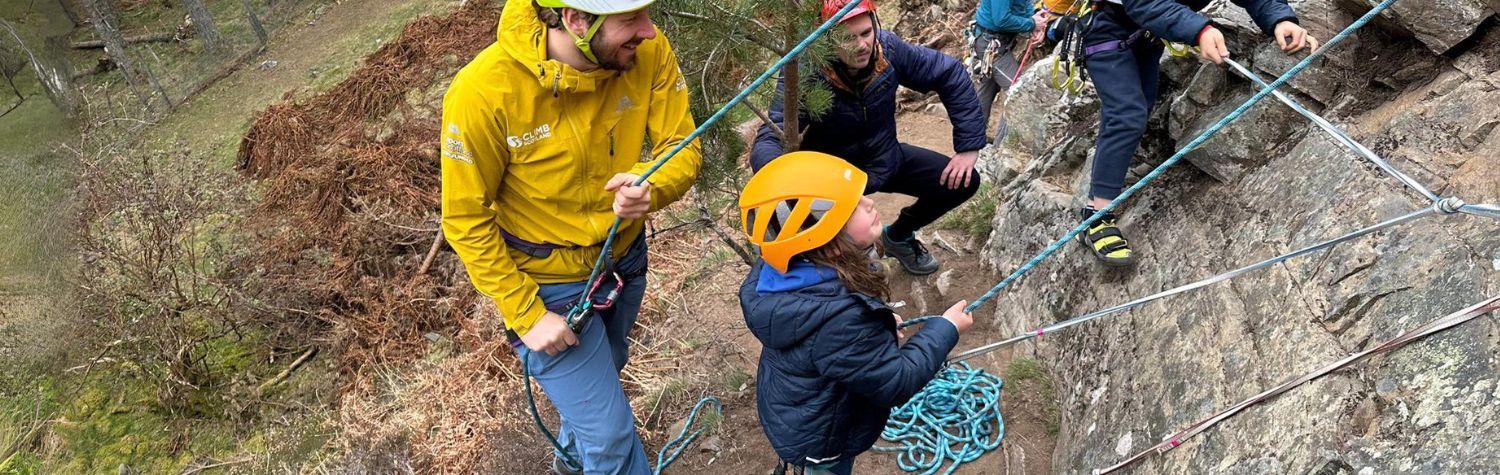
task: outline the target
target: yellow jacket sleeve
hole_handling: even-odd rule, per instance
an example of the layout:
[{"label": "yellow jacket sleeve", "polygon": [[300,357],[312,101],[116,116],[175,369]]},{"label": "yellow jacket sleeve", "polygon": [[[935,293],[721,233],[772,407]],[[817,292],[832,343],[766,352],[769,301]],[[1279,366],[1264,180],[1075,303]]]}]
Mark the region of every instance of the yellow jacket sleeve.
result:
[{"label": "yellow jacket sleeve", "polygon": [[460,77],[444,96],[441,166],[442,174],[442,229],[447,240],[464,263],[471,281],[478,291],[494,300],[507,328],[519,335],[524,335],[545,313],[545,305],[539,300],[537,283],[519,270],[510,257],[496,221],[495,201],[508,158],[504,135],[493,109],[481,94],[465,86]]},{"label": "yellow jacket sleeve", "polygon": [[[669,45],[665,45],[664,51],[655,67],[657,71],[652,87],[649,108],[647,130],[653,144],[652,155],[654,161],[640,163],[632,168],[631,173],[639,175],[686,139],[696,127],[691,114],[688,90],[685,79],[680,70],[675,53]],[[696,139],[647,179],[652,186],[650,211],[654,212],[678,200],[695,184],[702,160],[699,143]],[[666,42],[665,36],[660,36],[655,40]]]}]

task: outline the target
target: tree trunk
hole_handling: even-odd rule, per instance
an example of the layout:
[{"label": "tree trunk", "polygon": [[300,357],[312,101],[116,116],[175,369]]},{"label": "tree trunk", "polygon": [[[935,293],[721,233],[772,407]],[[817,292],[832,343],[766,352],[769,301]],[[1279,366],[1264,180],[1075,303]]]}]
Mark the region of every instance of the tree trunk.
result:
[{"label": "tree trunk", "polygon": [[104,50],[111,58],[119,69],[144,109],[154,112],[155,110],[149,98],[149,92],[144,90],[141,78],[125,53],[125,44],[116,22],[113,7],[108,0],[83,0],[91,20],[98,35],[105,44]]},{"label": "tree trunk", "polygon": [[[800,88],[801,83],[799,69],[800,59],[793,59],[784,66],[782,73],[784,89],[782,136],[782,143],[783,153],[789,153],[800,149],[800,131],[799,116],[801,107]],[[788,50],[800,40],[799,27],[793,22],[787,22],[785,26],[785,42]],[[786,0],[789,11],[800,11],[797,0]]]},{"label": "tree trunk", "polygon": [[83,24],[83,20],[76,10],[76,7],[71,0],[58,0],[61,7],[72,23],[76,27]]},{"label": "tree trunk", "polygon": [[267,34],[262,24],[249,0],[240,0],[246,12],[247,18],[250,25],[257,36],[261,50],[265,50],[268,40]]},{"label": "tree trunk", "polygon": [[186,7],[191,18],[195,32],[209,50],[217,49],[220,39],[220,32],[208,10],[202,0],[182,0],[182,4]]},{"label": "tree trunk", "polygon": [[16,43],[18,47],[26,56],[39,82],[43,85],[47,95],[67,116],[76,115],[78,102],[71,84],[71,69],[65,59],[59,60],[59,47],[54,40],[49,40],[40,58],[33,49],[26,44],[10,24],[0,18],[0,25]]}]

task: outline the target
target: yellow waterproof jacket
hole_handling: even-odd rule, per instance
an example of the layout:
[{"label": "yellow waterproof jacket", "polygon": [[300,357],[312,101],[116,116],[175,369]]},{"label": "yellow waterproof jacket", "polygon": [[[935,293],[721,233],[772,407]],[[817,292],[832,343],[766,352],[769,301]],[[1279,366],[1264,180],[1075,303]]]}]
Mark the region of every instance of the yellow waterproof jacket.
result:
[{"label": "yellow waterproof jacket", "polygon": [[[501,14],[496,41],[460,71],[444,97],[442,143],[442,227],[447,239],[464,263],[474,287],[495,301],[508,329],[519,335],[526,333],[546,312],[537,294],[539,283],[577,282],[587,278],[613,220],[613,193],[602,188],[617,173],[643,174],[653,158],[660,158],[694,130],[686,84],[668,41],[661,34],[638,45],[636,65],[626,72],[599,70],[582,72],[546,57],[546,29],[536,17],[530,0],[508,0]],[[697,142],[690,144],[647,180],[651,183],[651,212],[681,198],[695,181],[702,157]],[[523,242],[564,246],[539,259],[506,244],[501,229]],[[620,257],[644,229],[641,220],[625,220],[612,253]]]}]

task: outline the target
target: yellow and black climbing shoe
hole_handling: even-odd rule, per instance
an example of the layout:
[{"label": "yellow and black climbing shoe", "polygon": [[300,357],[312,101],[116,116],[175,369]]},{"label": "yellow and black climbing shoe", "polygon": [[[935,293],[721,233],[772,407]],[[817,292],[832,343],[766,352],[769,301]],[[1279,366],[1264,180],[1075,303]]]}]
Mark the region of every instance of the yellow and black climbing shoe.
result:
[{"label": "yellow and black climbing shoe", "polygon": [[[1124,235],[1117,225],[1117,217],[1112,213],[1106,213],[1083,233],[1078,236],[1078,240],[1094,254],[1101,261],[1107,265],[1117,267],[1124,267],[1133,265],[1135,261],[1135,255]],[[1097,211],[1091,208],[1082,208],[1082,220],[1086,220]]]}]

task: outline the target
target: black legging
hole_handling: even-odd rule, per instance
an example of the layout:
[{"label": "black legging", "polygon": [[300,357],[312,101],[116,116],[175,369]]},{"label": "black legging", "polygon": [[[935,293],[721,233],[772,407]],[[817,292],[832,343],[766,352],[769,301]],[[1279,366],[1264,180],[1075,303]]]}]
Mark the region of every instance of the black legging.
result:
[{"label": "black legging", "polygon": [[880,192],[899,193],[917,198],[916,202],[902,209],[897,220],[890,224],[889,234],[899,236],[908,235],[929,224],[963,203],[975,194],[980,185],[980,176],[977,170],[972,171],[968,186],[952,189],[940,184],[939,180],[951,157],[927,149],[903,143],[900,147],[902,158],[896,169],[878,190],[866,190],[867,193]]}]

